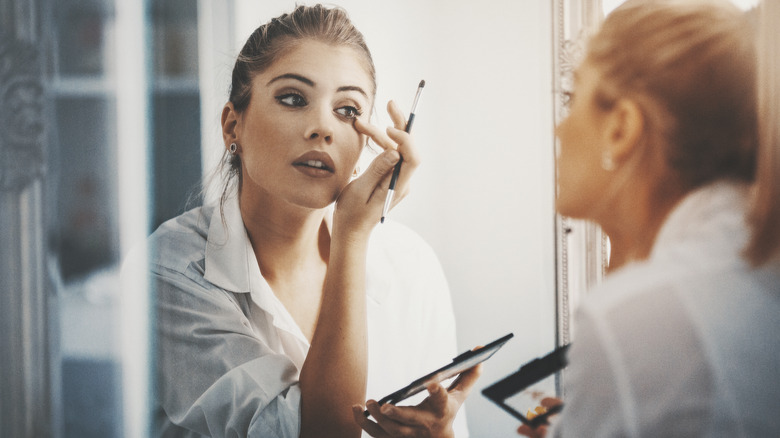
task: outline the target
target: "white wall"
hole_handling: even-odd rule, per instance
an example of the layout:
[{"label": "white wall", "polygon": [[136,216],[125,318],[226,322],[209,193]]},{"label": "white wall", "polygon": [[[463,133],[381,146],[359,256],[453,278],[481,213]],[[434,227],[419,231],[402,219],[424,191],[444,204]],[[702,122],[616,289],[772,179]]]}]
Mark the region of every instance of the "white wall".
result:
[{"label": "white wall", "polygon": [[[366,38],[377,66],[378,82],[376,125],[389,125],[384,106],[391,97],[407,112],[420,79],[427,81],[418,109],[414,132],[425,160],[416,177],[411,195],[390,215],[419,232],[438,253],[451,286],[457,321],[460,351],[488,342],[510,331],[517,337],[485,365],[480,384],[466,404],[472,437],[514,437],[518,422],[485,399],[478,390],[517,369],[524,362],[551,350],[555,340],[555,274],[554,247],[551,22],[551,3],[533,0],[449,1],[387,0],[332,0],[328,3],[343,6]],[[296,6],[294,0],[234,0],[235,15],[226,19],[223,13],[212,12],[210,16],[225,20],[212,37],[217,51],[212,59],[217,108],[204,107],[204,122],[217,121],[219,108],[225,101],[232,59],[254,27]],[[221,147],[217,127],[204,126],[204,133],[214,135],[213,148]],[[232,41],[223,41],[229,27],[235,30]]]}]

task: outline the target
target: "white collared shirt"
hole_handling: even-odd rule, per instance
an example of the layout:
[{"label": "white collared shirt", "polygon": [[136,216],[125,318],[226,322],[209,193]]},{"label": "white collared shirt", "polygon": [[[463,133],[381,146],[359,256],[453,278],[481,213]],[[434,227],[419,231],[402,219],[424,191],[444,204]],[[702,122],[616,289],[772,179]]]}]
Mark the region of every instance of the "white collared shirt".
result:
[{"label": "white collared shirt", "polygon": [[671,212],[661,229],[648,259],[625,267],[611,275],[586,298],[576,317],[573,344],[569,352],[564,410],[551,432],[551,436],[592,437],[763,437],[780,435],[780,265],[774,261],[759,269],[752,269],[741,254],[749,236],[744,221],[748,196],[746,187],[726,182],[718,182],[692,192]]},{"label": "white collared shirt", "polygon": [[[164,224],[150,237],[152,277],[155,281],[157,300],[159,398],[161,406],[156,419],[160,436],[206,436],[298,437],[300,425],[300,393],[298,378],[310,344],[283,304],[279,301],[262,275],[244,227],[236,197],[224,205],[224,221],[217,206],[196,208]],[[371,237],[368,251],[366,280],[369,358],[367,397],[378,399],[449,362],[456,355],[455,326],[448,286],[439,263],[431,248],[418,236],[406,228],[391,221],[376,227]],[[455,423],[456,437],[468,436],[462,411]]]}]

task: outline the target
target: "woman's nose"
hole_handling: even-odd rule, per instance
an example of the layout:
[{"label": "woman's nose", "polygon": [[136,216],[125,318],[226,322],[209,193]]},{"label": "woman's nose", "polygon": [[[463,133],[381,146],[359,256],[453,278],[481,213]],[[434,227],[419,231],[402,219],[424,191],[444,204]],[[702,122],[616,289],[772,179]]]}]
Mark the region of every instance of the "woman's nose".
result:
[{"label": "woman's nose", "polygon": [[306,131],[305,135],[307,139],[313,140],[320,139],[329,144],[333,142],[333,128],[334,118],[330,108],[324,109],[313,110],[309,119],[309,126]]}]

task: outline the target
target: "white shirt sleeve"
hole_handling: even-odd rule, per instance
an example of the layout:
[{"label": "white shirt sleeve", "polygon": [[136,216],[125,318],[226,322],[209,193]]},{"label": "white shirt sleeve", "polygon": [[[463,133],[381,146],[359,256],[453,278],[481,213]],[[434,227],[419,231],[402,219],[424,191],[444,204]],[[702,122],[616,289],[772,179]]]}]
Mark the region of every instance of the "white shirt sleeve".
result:
[{"label": "white shirt sleeve", "polygon": [[208,284],[200,278],[158,267],[153,269],[157,298],[157,343],[159,375],[165,377],[158,383],[162,407],[172,423],[200,434],[215,437],[251,436],[262,437],[298,437],[300,420],[300,391],[297,384],[298,370],[287,356],[275,352],[254,335],[236,299],[229,294]]}]

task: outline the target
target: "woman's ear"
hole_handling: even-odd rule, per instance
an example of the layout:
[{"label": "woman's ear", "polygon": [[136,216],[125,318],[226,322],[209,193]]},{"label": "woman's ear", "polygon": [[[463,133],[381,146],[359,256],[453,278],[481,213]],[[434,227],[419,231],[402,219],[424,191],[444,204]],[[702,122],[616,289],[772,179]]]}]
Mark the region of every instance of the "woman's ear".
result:
[{"label": "woman's ear", "polygon": [[225,146],[238,141],[238,129],[239,115],[231,102],[227,102],[223,108],[221,119],[222,133]]},{"label": "woman's ear", "polygon": [[605,123],[605,153],[609,155],[615,163],[620,163],[626,160],[640,144],[644,129],[645,120],[644,115],[639,106],[634,100],[623,98],[618,100],[607,116]]}]

